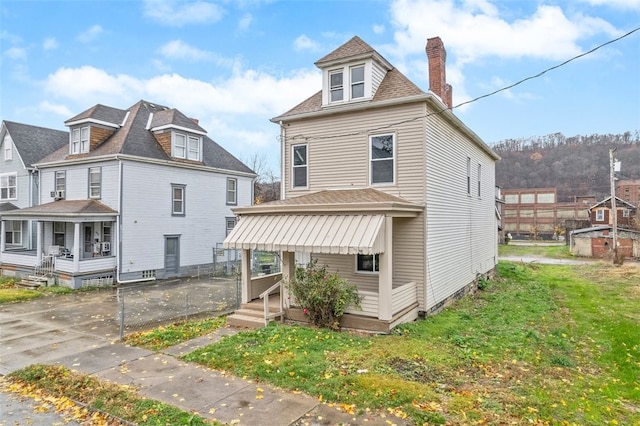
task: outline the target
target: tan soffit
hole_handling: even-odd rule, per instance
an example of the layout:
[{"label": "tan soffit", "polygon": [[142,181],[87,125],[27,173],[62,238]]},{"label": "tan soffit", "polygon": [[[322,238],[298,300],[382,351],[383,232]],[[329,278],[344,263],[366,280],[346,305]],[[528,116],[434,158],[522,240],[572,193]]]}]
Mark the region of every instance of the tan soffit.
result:
[{"label": "tan soffit", "polygon": [[224,249],[245,249],[269,251],[306,252],[312,253],[335,254],[373,254],[385,252],[385,215],[248,215],[242,217],[223,243]]}]

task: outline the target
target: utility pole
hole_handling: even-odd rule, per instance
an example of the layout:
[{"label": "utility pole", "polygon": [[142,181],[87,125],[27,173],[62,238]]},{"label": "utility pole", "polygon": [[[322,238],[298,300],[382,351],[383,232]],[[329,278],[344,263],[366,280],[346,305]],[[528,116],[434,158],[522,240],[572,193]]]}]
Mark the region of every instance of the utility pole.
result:
[{"label": "utility pole", "polygon": [[615,184],[615,162],[614,153],[617,148],[612,148],[614,149],[610,149],[610,175],[611,197],[611,210],[612,236],[613,264],[617,264],[618,260],[618,256],[617,237],[617,209],[616,205]]}]

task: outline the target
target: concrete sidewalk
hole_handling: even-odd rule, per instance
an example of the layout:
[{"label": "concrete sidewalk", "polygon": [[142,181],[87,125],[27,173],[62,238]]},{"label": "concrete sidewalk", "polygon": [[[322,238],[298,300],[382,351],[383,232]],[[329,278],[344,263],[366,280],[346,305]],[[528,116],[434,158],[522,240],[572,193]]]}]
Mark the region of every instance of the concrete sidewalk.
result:
[{"label": "concrete sidewalk", "polygon": [[[323,403],[310,396],[274,388],[266,384],[259,384],[179,360],[179,356],[217,341],[225,335],[237,333],[239,329],[223,328],[211,334],[167,349],[159,353],[114,342],[116,336],[112,314],[106,306],[111,295],[99,291],[38,299],[18,304],[0,305],[0,375],[5,375],[13,371],[35,363],[56,364],[106,380],[137,388],[141,396],[161,401],[191,412],[196,412],[205,418],[242,425],[344,425],[368,423],[372,425],[405,424],[400,419],[383,417],[366,414],[356,417]],[[0,426],[4,420],[0,412]]]}]

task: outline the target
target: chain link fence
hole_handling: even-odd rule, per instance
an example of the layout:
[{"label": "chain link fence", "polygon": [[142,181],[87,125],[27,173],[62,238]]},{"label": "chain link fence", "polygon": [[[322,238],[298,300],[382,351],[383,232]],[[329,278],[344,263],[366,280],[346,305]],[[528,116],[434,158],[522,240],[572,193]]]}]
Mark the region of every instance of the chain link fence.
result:
[{"label": "chain link fence", "polygon": [[122,287],[117,289],[118,316],[117,320],[120,327],[120,340],[128,333],[153,328],[164,324],[222,315],[234,311],[238,306],[240,286],[240,277],[238,275],[228,277],[196,278],[148,283],[143,283]]}]

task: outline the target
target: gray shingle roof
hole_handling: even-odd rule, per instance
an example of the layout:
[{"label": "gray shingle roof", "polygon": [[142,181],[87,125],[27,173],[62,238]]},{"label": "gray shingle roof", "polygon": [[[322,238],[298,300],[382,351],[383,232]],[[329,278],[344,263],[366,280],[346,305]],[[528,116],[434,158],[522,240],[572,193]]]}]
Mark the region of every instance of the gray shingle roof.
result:
[{"label": "gray shingle roof", "polygon": [[66,215],[70,214],[77,215],[116,215],[117,211],[96,200],[90,199],[83,200],[63,200],[55,201],[35,206],[24,208],[9,214],[13,216],[52,215]]},{"label": "gray shingle roof", "polygon": [[25,165],[29,167],[38,162],[48,154],[62,147],[67,147],[69,142],[69,133],[67,132],[8,121],[4,121],[3,123]]},{"label": "gray shingle roof", "polygon": [[372,54],[376,51],[369,45],[357,36],[354,37],[327,55],[315,62],[315,65],[321,67],[325,63],[360,55],[368,54]]},{"label": "gray shingle roof", "polygon": [[[66,122],[72,122],[80,119],[106,117],[105,114],[111,114],[112,118],[125,117],[127,112],[130,112],[125,122],[119,129],[98,147],[87,154],[83,154],[85,158],[119,154],[162,160],[172,160],[156,140],[151,130],[146,128],[152,113],[151,128],[168,125],[176,126],[193,130],[198,132],[207,133],[204,129],[178,110],[141,100],[126,110],[118,110],[114,108],[100,106],[100,108],[93,107]],[[207,136],[203,136],[203,165],[214,168],[246,173],[254,173],[251,169]],[[69,155],[67,145],[41,160],[43,162],[62,161]]]},{"label": "gray shingle roof", "polygon": [[65,121],[65,124],[85,119],[92,119],[114,124],[120,125],[126,116],[126,110],[118,109],[98,104],[89,109]]}]

